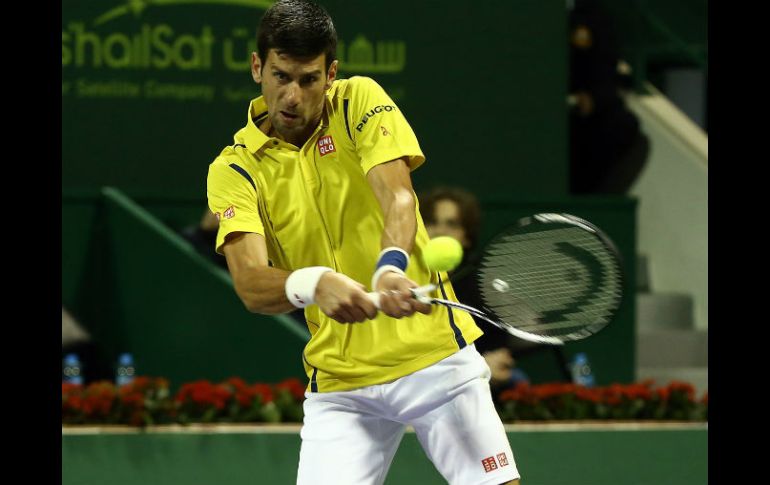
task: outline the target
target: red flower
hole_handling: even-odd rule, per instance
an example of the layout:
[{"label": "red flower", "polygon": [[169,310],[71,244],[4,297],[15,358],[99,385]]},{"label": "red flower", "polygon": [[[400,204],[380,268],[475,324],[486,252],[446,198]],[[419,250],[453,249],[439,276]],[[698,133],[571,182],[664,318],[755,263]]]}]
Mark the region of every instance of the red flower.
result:
[{"label": "red flower", "polygon": [[264,404],[274,401],[273,390],[269,384],[264,384],[256,383],[251,388],[255,395],[261,397],[261,403]]},{"label": "red flower", "polygon": [[237,391],[242,391],[248,388],[248,384],[240,377],[229,377],[224,383],[233,387]]},{"label": "red flower", "polygon": [[668,386],[671,393],[677,392],[681,392],[686,396],[689,401],[695,401],[695,391],[694,387],[690,384],[685,382],[679,381],[671,381]]},{"label": "red flower", "polygon": [[180,403],[189,401],[202,407],[209,406],[213,406],[217,409],[223,409],[226,403],[233,394],[225,385],[215,385],[205,379],[182,385],[176,397],[176,401]]},{"label": "red flower", "polygon": [[114,385],[108,381],[99,381],[91,384],[83,391],[82,410],[87,417],[100,418],[105,418],[109,414],[113,407],[117,393]]},{"label": "red flower", "polygon": [[575,396],[582,400],[587,401],[594,403],[598,403],[601,402],[602,397],[600,389],[596,388],[590,388],[582,386],[577,386],[575,390]]},{"label": "red flower", "polygon": [[305,400],[305,393],[306,387],[301,383],[299,379],[295,378],[289,378],[275,385],[275,390],[288,390],[295,400],[300,401]]},{"label": "red flower", "polygon": [[135,391],[129,392],[122,392],[120,398],[122,404],[128,407],[135,408],[143,408],[145,403],[145,399],[143,394],[139,392]]},{"label": "red flower", "polygon": [[648,400],[652,397],[652,393],[648,386],[640,383],[641,384],[634,384],[628,385],[622,388],[621,392],[624,397],[629,400],[635,400],[637,399]]},{"label": "red flower", "polygon": [[68,420],[78,414],[82,411],[82,397],[83,389],[82,385],[62,382],[62,411],[63,419]]},{"label": "red flower", "polygon": [[251,389],[247,387],[247,388],[242,389],[235,392],[235,397],[239,404],[243,407],[250,407],[252,404],[255,396],[255,392]]},{"label": "red flower", "polygon": [[75,384],[68,382],[62,382],[62,396],[67,395],[75,392],[79,392],[82,390],[83,386],[79,384]]},{"label": "red flower", "polygon": [[521,393],[516,389],[507,389],[499,394],[498,398],[501,402],[510,401],[515,401],[521,399]]}]

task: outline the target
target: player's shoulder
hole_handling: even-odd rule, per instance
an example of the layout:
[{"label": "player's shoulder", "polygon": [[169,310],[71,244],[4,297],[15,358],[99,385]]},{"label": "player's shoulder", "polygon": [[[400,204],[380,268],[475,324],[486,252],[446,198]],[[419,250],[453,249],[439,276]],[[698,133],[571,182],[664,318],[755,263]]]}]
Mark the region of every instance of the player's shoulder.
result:
[{"label": "player's shoulder", "polygon": [[232,169],[234,164],[240,167],[245,167],[248,161],[244,159],[245,145],[241,144],[236,141],[234,144],[225,146],[209,165],[209,172],[220,172],[225,169],[228,171]]},{"label": "player's shoulder", "polygon": [[246,134],[247,128],[244,127],[237,131],[233,138],[233,143],[224,147],[211,163],[211,165],[228,165],[242,161],[246,153]]},{"label": "player's shoulder", "polygon": [[354,76],[349,78],[336,80],[333,84],[334,94],[342,98],[350,98],[355,96],[360,93],[365,93],[374,90],[382,90],[381,86],[372,78],[364,76]]}]

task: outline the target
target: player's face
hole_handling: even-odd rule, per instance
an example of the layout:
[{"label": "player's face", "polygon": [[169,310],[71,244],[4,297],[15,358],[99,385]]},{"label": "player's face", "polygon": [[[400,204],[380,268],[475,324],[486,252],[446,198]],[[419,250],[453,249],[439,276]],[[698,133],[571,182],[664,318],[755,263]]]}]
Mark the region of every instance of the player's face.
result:
[{"label": "player's face", "polygon": [[268,110],[268,116],[272,125],[284,139],[298,146],[302,146],[316,128],[323,110],[325,94],[336,77],[337,61],[332,63],[327,74],[325,63],[325,53],[313,58],[294,58],[284,54],[280,54],[274,49],[269,49],[263,67],[256,53],[252,53],[252,72],[255,82],[262,84],[262,91]]},{"label": "player's face", "polygon": [[444,199],[437,202],[434,206],[434,212],[432,220],[426,223],[426,230],[431,238],[442,236],[449,236],[458,240],[464,248],[468,248],[470,243],[465,230],[462,224],[461,214],[459,205],[453,201],[448,199]]}]

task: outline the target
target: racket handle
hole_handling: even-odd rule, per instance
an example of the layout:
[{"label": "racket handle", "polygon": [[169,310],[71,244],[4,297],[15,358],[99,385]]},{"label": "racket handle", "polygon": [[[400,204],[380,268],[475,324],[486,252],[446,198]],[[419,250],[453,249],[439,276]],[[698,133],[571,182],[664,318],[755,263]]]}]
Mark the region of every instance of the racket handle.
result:
[{"label": "racket handle", "polygon": [[[426,295],[435,290],[436,286],[432,284],[429,284],[424,286],[410,289],[414,298],[424,303],[431,303],[431,298]],[[381,294],[378,292],[370,292],[367,295],[379,310],[380,307],[380,298]]]},{"label": "racket handle", "polygon": [[378,309],[380,309],[380,293],[378,292],[370,292],[366,294]]}]

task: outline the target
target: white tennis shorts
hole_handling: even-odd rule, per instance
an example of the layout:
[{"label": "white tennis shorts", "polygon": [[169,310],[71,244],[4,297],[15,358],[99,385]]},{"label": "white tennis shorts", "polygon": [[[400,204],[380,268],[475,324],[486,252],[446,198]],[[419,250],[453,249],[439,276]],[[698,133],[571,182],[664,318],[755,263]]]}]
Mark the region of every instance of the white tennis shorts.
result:
[{"label": "white tennis shorts", "polygon": [[490,370],[485,361],[472,344],[451,356],[433,365],[392,382],[343,392],[307,393],[304,405],[305,418],[301,433],[302,440],[297,481],[298,485],[355,485],[382,484],[407,426],[412,425],[425,453],[449,484],[474,485],[496,485],[520,478],[506,433],[493,404],[489,386]]}]

